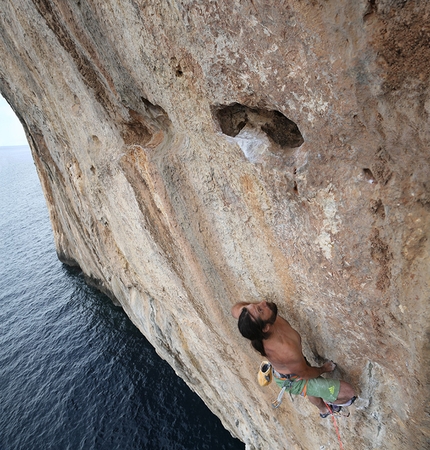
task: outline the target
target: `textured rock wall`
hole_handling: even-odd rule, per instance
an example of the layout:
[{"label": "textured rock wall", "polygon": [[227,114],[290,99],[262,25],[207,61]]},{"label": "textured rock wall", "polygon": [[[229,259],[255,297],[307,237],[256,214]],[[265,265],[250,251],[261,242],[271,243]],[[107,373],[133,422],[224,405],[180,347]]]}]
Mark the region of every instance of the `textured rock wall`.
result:
[{"label": "textured rock wall", "polygon": [[25,127],[48,204],[60,259],[80,266],[88,277],[120,304],[161,355],[249,449],[318,449],[339,448],[332,422],[319,420],[317,410],[300,397],[272,411],[270,402],[277,394],[277,387],[260,388],[255,381],[260,358],[239,334],[229,311],[234,302],[272,298],[303,337],[306,356],[315,364],[331,358],[339,364],[335,375],[352,383],[361,394],[348,419],[338,419],[344,448],[369,449],[425,448],[428,444],[429,282],[429,140],[430,6],[425,0],[285,0],[69,0],[3,0],[0,6],[0,89]]}]

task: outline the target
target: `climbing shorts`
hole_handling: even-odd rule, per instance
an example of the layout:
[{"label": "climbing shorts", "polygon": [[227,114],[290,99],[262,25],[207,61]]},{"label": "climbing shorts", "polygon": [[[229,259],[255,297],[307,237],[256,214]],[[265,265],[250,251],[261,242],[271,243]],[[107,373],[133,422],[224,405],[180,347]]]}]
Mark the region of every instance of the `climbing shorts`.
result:
[{"label": "climbing shorts", "polygon": [[[340,381],[338,380],[319,377],[318,378],[306,380],[292,380],[291,387],[285,390],[295,395],[304,395],[318,397],[323,399],[328,402],[332,403],[338,398],[340,387]],[[282,388],[284,384],[284,380],[274,377],[273,379],[275,380],[278,386]]]}]

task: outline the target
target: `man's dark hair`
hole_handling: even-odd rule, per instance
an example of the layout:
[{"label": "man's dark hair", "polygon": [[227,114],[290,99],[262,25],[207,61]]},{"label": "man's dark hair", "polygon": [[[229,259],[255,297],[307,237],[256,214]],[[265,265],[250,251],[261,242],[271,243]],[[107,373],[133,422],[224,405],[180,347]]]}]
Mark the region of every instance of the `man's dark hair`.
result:
[{"label": "man's dark hair", "polygon": [[240,332],[242,336],[250,340],[253,347],[256,350],[263,356],[266,356],[263,343],[263,339],[267,339],[268,335],[267,333],[263,332],[266,322],[259,318],[254,319],[251,315],[247,308],[243,308],[240,315],[238,319],[238,327]]}]

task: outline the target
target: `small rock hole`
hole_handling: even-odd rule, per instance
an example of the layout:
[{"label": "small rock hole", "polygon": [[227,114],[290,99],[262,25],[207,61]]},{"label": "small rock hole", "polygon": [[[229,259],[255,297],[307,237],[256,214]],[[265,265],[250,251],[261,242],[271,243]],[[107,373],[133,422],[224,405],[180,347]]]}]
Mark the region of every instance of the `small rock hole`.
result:
[{"label": "small rock hole", "polygon": [[180,65],[178,64],[176,67],[176,72],[175,72],[177,77],[182,77],[183,75],[183,71]]},{"label": "small rock hole", "polygon": [[369,168],[364,168],[363,171],[364,176],[365,180],[369,182],[371,184],[376,184],[377,182],[372,172]]},{"label": "small rock hole", "polygon": [[379,216],[383,219],[385,218],[385,209],[383,204],[381,200],[379,199],[377,200],[372,200],[370,204],[370,208],[372,212],[373,213]]}]

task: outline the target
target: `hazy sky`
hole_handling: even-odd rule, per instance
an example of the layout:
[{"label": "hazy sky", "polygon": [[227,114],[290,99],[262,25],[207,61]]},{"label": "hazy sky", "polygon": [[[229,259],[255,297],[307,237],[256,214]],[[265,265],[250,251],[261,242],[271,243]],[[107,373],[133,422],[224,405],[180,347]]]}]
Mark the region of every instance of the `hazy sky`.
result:
[{"label": "hazy sky", "polygon": [[21,124],[13,111],[10,107],[4,98],[0,94],[0,146],[10,146],[27,145],[28,143],[24,132]]}]

